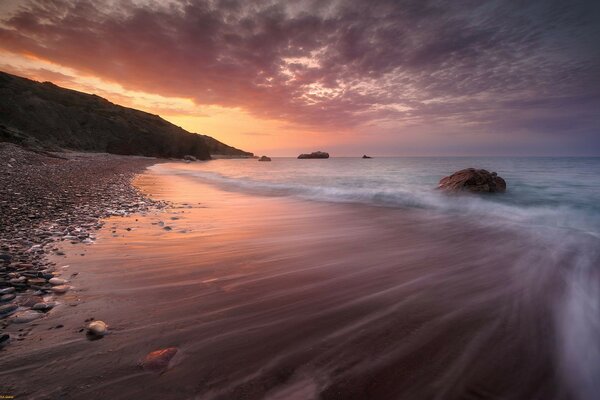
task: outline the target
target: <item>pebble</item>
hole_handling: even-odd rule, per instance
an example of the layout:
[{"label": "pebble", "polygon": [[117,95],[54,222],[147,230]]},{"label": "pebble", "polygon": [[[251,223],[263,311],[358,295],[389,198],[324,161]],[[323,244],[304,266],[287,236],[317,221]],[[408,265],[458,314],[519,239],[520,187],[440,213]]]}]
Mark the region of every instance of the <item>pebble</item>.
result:
[{"label": "pebble", "polygon": [[0,290],[0,295],[3,295],[13,293],[15,292],[15,288],[13,287],[8,287],[10,288],[5,288]]},{"label": "pebble", "polygon": [[69,282],[68,281],[64,279],[54,277],[54,278],[49,279],[49,283],[54,286],[64,285]]},{"label": "pebble", "polygon": [[32,310],[45,311],[47,311],[51,309],[55,306],[55,303],[51,302],[46,303],[44,302],[40,303],[37,303],[32,306]]},{"label": "pebble", "polygon": [[167,348],[153,351],[146,355],[146,356],[141,363],[142,368],[148,371],[161,373],[165,371],[169,366],[171,359],[175,356],[178,351],[177,347],[171,347]]},{"label": "pebble", "polygon": [[20,312],[16,314],[11,317],[11,322],[16,323],[27,323],[35,320],[43,316],[43,314],[36,311],[31,310],[27,310],[27,311]]},{"label": "pebble", "polygon": [[66,293],[70,288],[70,286],[66,285],[58,285],[60,286],[55,286],[50,289],[56,293]]},{"label": "pebble", "polygon": [[13,293],[9,293],[11,294],[7,294],[0,296],[0,302],[5,302],[10,301],[16,298],[16,295]]},{"label": "pebble", "polygon": [[108,332],[108,325],[102,321],[94,321],[89,324],[87,328],[89,334],[102,337],[103,336]]},{"label": "pebble", "polygon": [[13,313],[17,310],[18,306],[16,304],[12,303],[10,304],[8,304],[0,306],[0,318],[3,317],[7,316]]}]

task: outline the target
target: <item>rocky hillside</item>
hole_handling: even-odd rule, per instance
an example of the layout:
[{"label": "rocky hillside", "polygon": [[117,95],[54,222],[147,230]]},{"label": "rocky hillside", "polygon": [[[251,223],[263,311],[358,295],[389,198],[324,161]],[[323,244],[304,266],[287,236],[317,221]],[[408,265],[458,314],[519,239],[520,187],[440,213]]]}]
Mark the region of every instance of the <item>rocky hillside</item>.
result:
[{"label": "rocky hillside", "polygon": [[105,152],[126,155],[137,155],[180,158],[186,155],[192,155],[200,159],[209,159],[211,155],[251,156],[251,154],[224,144],[211,137],[192,133],[170,123],[158,116],[137,110],[116,105],[101,97],[62,88],[48,82],[42,83],[0,72],[0,141],[12,142],[31,147],[50,149],[67,149],[96,152]]}]

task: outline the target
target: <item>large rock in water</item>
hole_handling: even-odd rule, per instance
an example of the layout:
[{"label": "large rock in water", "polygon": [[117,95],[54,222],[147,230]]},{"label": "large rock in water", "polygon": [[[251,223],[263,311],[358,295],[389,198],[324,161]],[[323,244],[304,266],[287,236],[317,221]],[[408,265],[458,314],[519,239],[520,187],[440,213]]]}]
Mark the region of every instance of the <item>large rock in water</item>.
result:
[{"label": "large rock in water", "polygon": [[258,159],[258,161],[261,161],[266,162],[271,161],[271,158],[263,155],[263,156]]},{"label": "large rock in water", "polygon": [[325,159],[329,158],[329,154],[326,152],[316,151],[318,152],[313,152],[309,154],[301,154],[296,158],[301,159]]},{"label": "large rock in water", "polygon": [[457,192],[464,191],[488,193],[505,192],[506,190],[506,183],[504,179],[498,176],[496,172],[492,172],[482,169],[467,168],[456,172],[449,176],[442,178],[439,183],[438,189],[450,192]]}]

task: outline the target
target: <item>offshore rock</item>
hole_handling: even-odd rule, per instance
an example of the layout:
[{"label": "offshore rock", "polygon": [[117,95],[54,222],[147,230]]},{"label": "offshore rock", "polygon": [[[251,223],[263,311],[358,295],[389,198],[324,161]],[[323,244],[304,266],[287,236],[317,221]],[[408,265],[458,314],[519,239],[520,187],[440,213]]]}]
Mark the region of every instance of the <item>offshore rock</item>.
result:
[{"label": "offshore rock", "polygon": [[325,152],[317,151],[318,152],[313,152],[309,154],[301,154],[296,158],[301,159],[325,159],[329,158],[329,153]]},{"label": "offshore rock", "polygon": [[483,193],[497,193],[506,191],[506,183],[504,179],[498,176],[496,172],[490,172],[484,169],[467,168],[456,172],[449,176],[442,178],[439,183],[438,189],[439,189],[449,192],[459,192],[463,191]]}]

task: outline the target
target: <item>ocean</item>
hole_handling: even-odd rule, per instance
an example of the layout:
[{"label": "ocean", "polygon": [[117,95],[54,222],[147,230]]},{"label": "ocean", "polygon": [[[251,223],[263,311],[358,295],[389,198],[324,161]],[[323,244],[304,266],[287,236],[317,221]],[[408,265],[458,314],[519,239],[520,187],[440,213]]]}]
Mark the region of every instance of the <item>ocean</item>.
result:
[{"label": "ocean", "polygon": [[[208,183],[224,190],[261,196],[294,198],[314,202],[337,203],[357,203],[380,208],[400,209],[429,224],[427,229],[436,230],[436,218],[482,227],[514,237],[519,234],[519,240],[492,241],[482,236],[477,246],[496,256],[490,263],[519,247],[521,252],[512,259],[505,259],[502,268],[511,269],[515,281],[519,282],[519,301],[531,303],[518,307],[550,310],[552,327],[547,328],[552,348],[551,357],[560,381],[566,382],[579,399],[595,399],[600,389],[600,158],[510,157],[404,157],[400,158],[337,158],[310,160],[300,160],[293,158],[273,158],[273,162],[258,162],[252,159],[218,160],[198,163],[158,165],[152,168],[156,171],[185,177],[191,182]],[[455,171],[469,167],[482,168],[496,172],[507,181],[507,193],[501,194],[449,196],[435,189],[439,180]],[[455,256],[469,251],[474,236],[461,233],[460,229],[447,230],[447,236],[458,236],[449,252]],[[515,327],[515,335],[539,331],[525,325]]]},{"label": "ocean", "polygon": [[[600,158],[508,157],[473,158],[469,157],[405,157],[401,158],[337,158],[309,160],[300,160],[293,158],[274,158],[272,162],[258,162],[253,159],[217,160],[178,166],[175,172],[230,190],[273,196],[289,196],[316,201],[337,202],[351,202],[390,207],[425,209],[433,212],[452,213],[464,218],[476,219],[493,224],[519,224],[529,228],[549,227],[577,231],[600,237]],[[455,171],[469,167],[482,168],[496,172],[508,182],[508,190],[504,195],[448,196],[435,190],[439,180]]]}]

